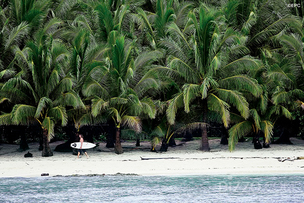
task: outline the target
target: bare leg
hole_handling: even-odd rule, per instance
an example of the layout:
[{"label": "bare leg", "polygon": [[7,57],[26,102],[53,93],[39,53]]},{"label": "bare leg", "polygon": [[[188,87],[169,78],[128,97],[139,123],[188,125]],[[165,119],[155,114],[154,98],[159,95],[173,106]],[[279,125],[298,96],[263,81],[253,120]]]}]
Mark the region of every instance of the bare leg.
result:
[{"label": "bare leg", "polygon": [[77,158],[79,158],[80,154],[80,152],[78,152]]},{"label": "bare leg", "polygon": [[88,159],[89,157],[87,153],[86,151],[85,154],[87,157]]}]

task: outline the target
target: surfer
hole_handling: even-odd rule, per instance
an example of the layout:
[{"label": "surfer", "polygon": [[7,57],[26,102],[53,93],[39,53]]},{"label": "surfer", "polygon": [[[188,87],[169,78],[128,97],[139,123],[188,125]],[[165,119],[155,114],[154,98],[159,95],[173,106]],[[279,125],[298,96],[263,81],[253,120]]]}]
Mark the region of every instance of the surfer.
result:
[{"label": "surfer", "polygon": [[78,149],[78,153],[77,158],[79,158],[80,154],[84,154],[83,153],[87,156],[88,159],[89,157],[85,149],[82,149],[83,142],[84,142],[83,136],[84,135],[80,134],[77,133],[79,137],[80,141],[79,141],[81,144],[80,148]]}]

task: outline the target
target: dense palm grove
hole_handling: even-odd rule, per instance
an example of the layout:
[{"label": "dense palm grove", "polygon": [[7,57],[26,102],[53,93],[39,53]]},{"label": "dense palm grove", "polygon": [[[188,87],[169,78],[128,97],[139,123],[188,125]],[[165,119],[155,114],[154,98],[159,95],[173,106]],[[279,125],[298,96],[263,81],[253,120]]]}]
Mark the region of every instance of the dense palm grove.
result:
[{"label": "dense palm grove", "polygon": [[43,156],[52,156],[48,143],[55,134],[55,126],[65,126],[71,122],[77,131],[84,126],[112,122],[115,126],[115,153],[123,153],[120,139],[122,130],[132,131],[136,134],[145,133],[149,135],[154,146],[155,138],[162,138],[165,146],[175,134],[189,129],[198,131],[201,136],[201,150],[209,152],[208,136],[210,129],[215,126],[223,126],[228,135],[222,137],[223,144],[228,138],[231,151],[241,137],[251,135],[257,141],[260,136],[264,138],[264,146],[268,146],[277,127],[281,129],[278,121],[285,122],[289,120],[299,126],[297,133],[301,134],[304,104],[304,58],[303,47],[304,39],[303,18],[304,6],[301,1],[253,0],[194,1],[172,0],[38,0],[1,0],[0,5],[0,125],[40,125],[43,139]]}]

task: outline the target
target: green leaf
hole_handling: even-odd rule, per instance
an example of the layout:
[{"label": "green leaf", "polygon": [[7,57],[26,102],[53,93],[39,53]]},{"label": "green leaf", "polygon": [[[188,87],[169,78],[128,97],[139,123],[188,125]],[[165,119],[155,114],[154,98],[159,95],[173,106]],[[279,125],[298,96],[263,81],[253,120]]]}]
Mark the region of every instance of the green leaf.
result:
[{"label": "green leaf", "polygon": [[218,112],[221,114],[222,120],[225,127],[228,127],[230,121],[229,104],[222,100],[214,94],[212,93],[210,93],[207,99],[208,101],[208,106],[210,109],[210,110]]},{"label": "green leaf", "polygon": [[142,130],[141,121],[139,117],[135,116],[130,116],[126,115],[124,116],[123,116],[121,120],[122,124],[123,125],[128,127],[134,130],[136,131],[134,132],[140,133]]},{"label": "green leaf", "polygon": [[261,123],[261,129],[264,133],[265,141],[266,143],[270,143],[271,137],[272,139],[273,131],[273,126],[272,122],[267,120],[263,120]]},{"label": "green leaf", "polygon": [[172,99],[168,101],[169,103],[169,105],[167,109],[166,113],[168,120],[168,121],[172,126],[175,122],[176,114],[177,113],[177,109],[183,106],[184,102],[183,104],[183,93],[180,93],[178,94]]},{"label": "green leaf", "polygon": [[106,108],[107,106],[108,108],[109,103],[103,100],[102,98],[97,97],[93,99],[92,100],[92,109],[91,111],[93,116],[96,117],[99,113],[100,115],[100,112],[101,110]]},{"label": "green leaf", "polygon": [[185,112],[188,113],[189,113],[190,109],[190,102],[194,99],[199,96],[199,92],[200,86],[196,84],[186,84],[182,87],[183,91],[183,97]]},{"label": "green leaf", "polygon": [[237,109],[246,120],[249,116],[249,105],[244,96],[239,92],[238,91],[225,89],[218,88],[217,87],[216,92],[221,99],[228,102],[229,103],[236,107]]},{"label": "green leaf", "polygon": [[11,113],[12,115],[12,120],[14,124],[19,125],[19,124],[23,125],[27,125],[29,121],[30,118],[34,118],[36,110],[36,107],[28,105],[22,104],[18,104],[14,106]]},{"label": "green leaf", "polygon": [[22,22],[16,27],[12,29],[7,40],[5,44],[5,50],[6,50],[12,46],[12,44],[17,43],[17,44],[21,42],[21,40],[24,36],[28,34],[30,28],[28,24],[26,22]]},{"label": "green leaf", "polygon": [[122,120],[121,116],[118,110],[112,107],[110,108],[109,109],[110,113],[114,118],[112,119],[115,119],[116,124],[120,125],[119,124],[123,121]]},{"label": "green leaf", "polygon": [[256,109],[252,109],[251,108],[250,113],[254,121],[254,124],[257,131],[261,129],[260,125],[261,119],[259,114]]},{"label": "green leaf", "polygon": [[245,136],[251,132],[252,132],[252,123],[248,121],[243,121],[241,122],[236,124],[231,127],[228,132],[229,132],[229,137],[228,142],[229,140],[229,150],[232,151],[235,149],[235,145],[237,144],[239,139],[244,136]]},{"label": "green leaf", "polygon": [[241,91],[245,91],[245,90],[249,92],[256,97],[260,96],[262,93],[262,89],[261,87],[256,80],[246,75],[235,75],[233,76],[227,77],[223,79],[218,82],[221,87],[225,87],[227,89],[233,89]]},{"label": "green leaf", "polygon": [[52,100],[50,100],[50,99],[46,97],[42,97],[39,102],[37,106],[36,112],[35,114],[35,118],[39,118],[41,116],[41,112],[44,110],[46,110],[44,109],[52,104]]},{"label": "green leaf", "polygon": [[154,119],[156,115],[156,108],[154,103],[152,99],[149,98],[145,98],[140,101],[142,108],[142,110],[143,114],[150,116],[149,117],[149,118]]},{"label": "green leaf", "polygon": [[208,77],[205,77],[200,87],[200,93],[201,91],[202,99],[203,99],[207,98],[209,89],[213,87],[214,88],[218,87],[218,83],[212,78]]},{"label": "green leaf", "polygon": [[62,95],[62,98],[60,103],[65,106],[71,106],[75,108],[85,108],[85,106],[80,97],[77,93],[70,91],[71,92],[67,92]]},{"label": "green leaf", "polygon": [[61,126],[65,126],[67,124],[68,118],[67,113],[65,108],[61,106],[57,106],[55,107],[50,109],[48,113],[48,116],[54,120],[54,121],[58,121],[61,120]]},{"label": "green leaf", "polygon": [[4,114],[0,115],[0,125],[12,125],[13,124],[12,119],[12,114],[10,113],[6,114]]},{"label": "green leaf", "polygon": [[53,120],[49,117],[45,117],[43,121],[42,122],[42,127],[43,129],[47,129],[48,131],[48,141],[50,141],[52,137],[53,139],[54,135],[54,127],[55,125]]}]

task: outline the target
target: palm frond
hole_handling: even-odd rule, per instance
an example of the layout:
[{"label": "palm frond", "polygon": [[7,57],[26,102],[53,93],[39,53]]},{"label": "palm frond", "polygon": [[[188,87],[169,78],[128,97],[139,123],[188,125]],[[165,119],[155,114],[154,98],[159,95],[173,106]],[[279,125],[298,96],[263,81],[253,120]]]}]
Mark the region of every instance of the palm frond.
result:
[{"label": "palm frond", "polygon": [[183,125],[183,126],[176,129],[175,132],[176,133],[186,132],[190,130],[190,131],[200,129],[204,128],[202,127],[206,125],[208,126],[208,123],[200,122],[192,122],[194,123],[189,123],[185,125]]},{"label": "palm frond", "polygon": [[242,25],[241,31],[244,35],[248,35],[250,32],[250,30],[255,23],[256,23],[257,17],[254,12],[251,11],[248,18],[246,22],[244,22],[243,27]]},{"label": "palm frond", "polygon": [[232,112],[230,112],[230,124],[234,124],[239,123],[245,121],[244,117],[236,113]]},{"label": "palm frond", "polygon": [[[179,39],[181,39],[183,43],[185,43],[186,44],[188,49],[191,49],[190,45],[186,38],[186,36],[175,23],[172,23],[167,26],[167,32],[171,35],[173,35],[173,38],[176,34],[178,38]],[[164,40],[165,43],[168,40]],[[181,40],[177,40],[176,38],[176,41],[180,41]],[[172,51],[174,51],[173,49]]]},{"label": "palm frond", "polygon": [[[14,75],[15,73],[15,71],[14,70],[6,69],[2,71],[0,71],[0,79],[2,79],[4,77],[10,77]],[[0,63],[0,67],[1,69],[1,65]]]},{"label": "palm frond", "polygon": [[30,28],[28,24],[26,22],[22,22],[10,32],[8,39],[5,44],[5,50],[6,50],[14,44],[14,43],[19,44],[23,38],[24,36],[28,34]]},{"label": "palm frond", "polygon": [[88,81],[84,82],[82,91],[84,95],[88,97],[93,96],[99,96],[105,98],[107,98],[109,95],[109,93],[107,89],[102,85],[96,81],[94,80],[86,80]]},{"label": "palm frond", "polygon": [[268,105],[268,93],[265,87],[263,85],[262,89],[263,87],[263,92],[260,96],[259,101],[259,107],[261,111],[262,115],[263,114],[266,112]]},{"label": "palm frond", "polygon": [[287,49],[287,52],[292,52],[295,54],[293,55],[298,55],[298,56],[303,63],[304,61],[303,50],[303,46],[304,46],[302,42],[301,36],[300,36],[297,34],[293,34],[289,35],[283,35],[279,37],[280,41],[280,43],[284,45]]},{"label": "palm frond", "polygon": [[54,137],[54,130],[55,124],[53,120],[49,117],[45,117],[41,124],[43,129],[47,129],[48,133],[48,141],[52,140],[50,139]]},{"label": "palm frond", "polygon": [[254,130],[259,130],[261,129],[260,125],[261,119],[259,114],[257,110],[255,109],[250,109],[250,114],[252,117],[254,121],[255,128],[257,128]]},{"label": "palm frond", "polygon": [[252,130],[252,123],[248,121],[243,121],[241,122],[236,124],[231,127],[228,132],[229,132],[229,140],[228,138],[229,144],[229,150],[232,151],[235,149],[235,145],[237,144],[239,139],[244,136],[245,136],[251,132]]},{"label": "palm frond", "polygon": [[58,85],[60,78],[58,71],[55,68],[51,73],[49,77],[48,84],[47,95],[51,94],[49,93],[52,92],[57,85]]},{"label": "palm frond", "polygon": [[170,64],[169,62],[169,67],[173,70],[175,70],[184,78],[189,82],[193,83],[197,83],[199,80],[199,75],[196,69],[195,69],[190,65],[192,64],[188,64],[184,61],[180,59],[175,57],[171,57]]},{"label": "palm frond", "polygon": [[136,116],[132,116],[124,115],[121,119],[122,125],[125,126],[126,126],[134,130],[136,131],[134,132],[140,133],[142,131],[142,127],[140,118]]},{"label": "palm frond", "polygon": [[64,126],[67,124],[68,118],[67,113],[65,108],[61,106],[57,106],[52,108],[51,108],[48,113],[48,116],[53,119],[51,120],[57,121],[61,121],[61,125]]},{"label": "palm frond", "polygon": [[217,87],[216,92],[221,99],[235,106],[237,109],[246,120],[249,116],[249,104],[246,100],[244,96],[239,92],[238,91],[225,89],[218,88]]},{"label": "palm frond", "polygon": [[225,127],[228,127],[230,121],[229,104],[222,100],[214,94],[212,93],[211,92],[207,98],[208,102],[208,106],[210,109],[210,110],[218,112],[221,114],[222,120]]},{"label": "palm frond", "polygon": [[203,99],[207,98],[208,94],[208,90],[211,88],[217,88],[218,86],[217,80],[216,82],[212,77],[205,77],[200,87],[200,91],[202,96],[202,100]]},{"label": "palm frond", "polygon": [[150,134],[151,136],[158,137],[163,137],[165,135],[166,131],[166,129],[163,129],[163,126],[159,125],[158,126],[154,128]]},{"label": "palm frond", "polygon": [[12,119],[12,114],[10,113],[6,113],[8,114],[4,114],[0,115],[0,125],[12,125],[13,124]]},{"label": "palm frond", "polygon": [[109,104],[112,106],[124,104],[127,104],[129,100],[127,98],[117,97],[113,97],[111,98],[110,99]]},{"label": "palm frond", "polygon": [[272,80],[275,81],[280,81],[284,83],[286,87],[287,88],[292,88],[294,85],[294,79],[292,78],[293,76],[288,74],[282,70],[282,68],[277,65],[275,65],[270,68],[272,69],[268,71],[267,77]]},{"label": "palm frond", "polygon": [[281,105],[279,105],[281,110],[281,114],[284,116],[289,119],[292,119],[293,117],[291,113],[288,109]]},{"label": "palm frond", "polygon": [[71,91],[69,92],[63,93],[62,96],[61,100],[61,104],[65,106],[71,106],[75,108],[85,108],[85,106],[83,102],[80,97],[76,92]]},{"label": "palm frond", "polygon": [[138,116],[142,111],[142,105],[139,100],[138,95],[137,95],[132,92],[130,92],[127,96],[127,101],[128,101],[127,105],[128,107],[128,111],[131,115],[135,115]]},{"label": "palm frond", "polygon": [[5,101],[10,101],[9,98],[4,97],[0,97],[0,104],[4,102]]},{"label": "palm frond", "polygon": [[140,101],[142,108],[142,110],[143,114],[144,114],[149,116],[149,118],[154,119],[156,115],[156,107],[152,99],[150,98],[144,98]]},{"label": "palm frond", "polygon": [[48,23],[44,26],[43,33],[48,33],[46,34],[52,35],[56,30],[57,32],[57,28],[63,24],[63,21],[60,19],[56,18],[52,18],[49,22],[48,20]]},{"label": "palm frond", "polygon": [[97,97],[93,99],[92,100],[92,107],[91,112],[94,117],[95,117],[99,114],[101,110],[106,108],[107,106],[108,108],[109,102],[103,100],[102,98]]},{"label": "palm frond", "polygon": [[159,90],[161,85],[161,81],[159,79],[157,75],[158,74],[157,72],[149,71],[144,75],[140,79],[135,85],[133,89],[137,94],[140,98],[141,97],[150,90]]},{"label": "palm frond", "polygon": [[84,114],[77,120],[79,121],[75,121],[79,124],[80,127],[85,125],[89,125],[93,124],[93,121],[91,115],[88,113]]},{"label": "palm frond", "polygon": [[64,1],[59,1],[57,7],[56,5],[56,9],[53,11],[57,14],[55,15],[58,16],[62,19],[64,18],[66,14],[69,14],[71,9],[76,5],[77,1],[78,0],[62,0]]},{"label": "palm frond", "polygon": [[292,27],[301,27],[301,22],[297,19],[293,17],[285,17],[277,20],[269,25],[250,39],[249,43],[253,43],[253,44],[257,45],[261,43],[268,38],[268,37],[273,36],[280,32],[282,30],[288,25]]},{"label": "palm frond", "polygon": [[127,70],[123,69],[126,67],[124,66],[123,65],[124,60],[125,56],[124,47],[125,42],[124,37],[121,36],[116,38],[115,43],[113,46],[112,51],[112,60],[113,68],[117,71],[119,75],[124,75],[123,72]]},{"label": "palm frond", "polygon": [[116,108],[112,107],[110,108],[109,109],[110,115],[111,115],[116,123],[116,124],[120,124],[122,121],[122,120],[121,116],[119,112]]},{"label": "palm frond", "polygon": [[153,50],[155,51],[149,51],[141,53],[135,60],[134,63],[135,70],[140,69],[141,69],[146,65],[155,61],[164,56],[162,52],[158,50]]},{"label": "palm frond", "polygon": [[46,107],[51,105],[52,104],[52,100],[50,100],[50,99],[46,97],[42,97],[42,99],[41,97],[38,103],[35,115],[35,118],[39,118],[41,115],[41,113]]},{"label": "palm frond", "polygon": [[180,93],[176,95],[173,99],[169,100],[169,105],[167,109],[166,113],[168,120],[168,121],[171,125],[174,124],[176,116],[177,110],[179,108],[183,106],[183,93]]},{"label": "palm frond", "polygon": [[194,99],[199,96],[200,91],[200,86],[196,84],[186,84],[182,87],[183,91],[183,97],[184,105],[184,109],[186,113],[189,113],[190,109],[190,102]]},{"label": "palm frond", "polygon": [[220,87],[224,87],[227,89],[233,89],[241,91],[247,91],[249,92],[256,97],[257,97],[262,94],[262,89],[261,87],[256,80],[246,75],[235,75],[233,76],[227,77],[223,79],[218,82],[220,86]]},{"label": "palm frond", "polygon": [[54,96],[55,98],[59,97],[62,93],[69,91],[73,88],[73,79],[70,77],[66,77],[61,80],[60,81],[55,88],[51,93],[49,96]]},{"label": "palm frond", "polygon": [[277,92],[273,95],[272,100],[274,104],[277,104],[286,103],[290,102],[292,98],[290,98],[290,96],[289,92],[283,91],[279,91],[281,92]]},{"label": "palm frond", "polygon": [[263,120],[261,123],[261,129],[264,133],[265,141],[266,143],[270,143],[271,137],[272,139],[273,131],[273,126],[272,122],[267,120]]},{"label": "palm frond", "polygon": [[248,56],[244,56],[246,57],[239,58],[230,62],[223,67],[223,69],[233,72],[238,71],[235,73],[251,70],[255,70],[261,67],[262,65],[261,61],[258,60]]},{"label": "palm frond", "polygon": [[118,19],[116,23],[117,23],[116,25],[118,28],[118,30],[122,30],[121,29],[123,25],[123,22],[129,12],[130,12],[129,7],[130,9],[129,5],[121,5],[119,8],[119,12],[116,13],[115,18],[116,19]]},{"label": "palm frond", "polygon": [[13,123],[19,125],[19,124],[23,125],[27,125],[29,121],[30,118],[34,118],[36,110],[36,107],[28,105],[22,104],[18,104],[14,106],[11,113],[12,115],[12,119]]},{"label": "palm frond", "polygon": [[137,9],[137,11],[138,15],[141,20],[141,24],[145,26],[145,28],[146,26],[150,35],[150,37],[151,35],[155,44],[156,42],[156,40],[153,29],[149,21],[148,17],[144,11],[141,8]]},{"label": "palm frond", "polygon": [[272,99],[272,100],[274,103],[275,104],[284,104],[290,103],[297,100],[299,98],[304,98],[304,91],[300,89],[295,89],[288,91],[280,90],[274,93]]}]

